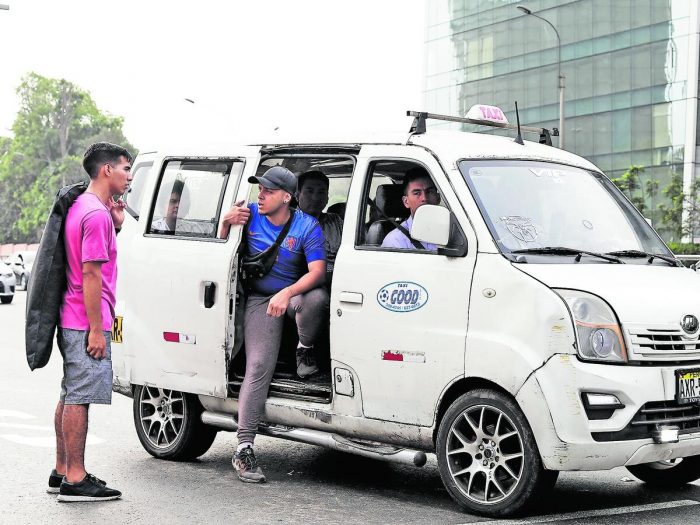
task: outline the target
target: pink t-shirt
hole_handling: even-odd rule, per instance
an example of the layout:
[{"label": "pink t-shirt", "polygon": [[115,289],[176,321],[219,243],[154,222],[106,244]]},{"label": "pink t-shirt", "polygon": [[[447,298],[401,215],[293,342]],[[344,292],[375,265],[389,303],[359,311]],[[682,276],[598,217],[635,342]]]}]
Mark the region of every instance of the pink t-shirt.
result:
[{"label": "pink t-shirt", "polygon": [[114,317],[115,295],[117,275],[117,265],[116,234],[109,210],[95,194],[85,192],[78,197],[68,211],[64,226],[64,235],[67,263],[67,288],[60,311],[60,327],[78,330],[89,330],[89,322],[84,304],[82,266],[83,262],[101,262],[102,282],[102,294],[101,309],[103,330],[111,331]]}]

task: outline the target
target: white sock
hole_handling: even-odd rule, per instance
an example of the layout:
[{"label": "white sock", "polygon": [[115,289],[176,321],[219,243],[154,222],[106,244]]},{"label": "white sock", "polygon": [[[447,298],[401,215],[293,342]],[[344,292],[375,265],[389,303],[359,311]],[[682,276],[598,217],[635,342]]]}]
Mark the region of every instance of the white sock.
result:
[{"label": "white sock", "polygon": [[300,342],[299,341],[297,348],[298,349],[302,349],[307,350],[313,347],[313,345],[309,346],[304,345]]},{"label": "white sock", "polygon": [[243,443],[239,443],[237,447],[237,453],[241,452],[244,448],[249,447],[252,449],[253,447],[253,443],[249,442],[241,442]]}]

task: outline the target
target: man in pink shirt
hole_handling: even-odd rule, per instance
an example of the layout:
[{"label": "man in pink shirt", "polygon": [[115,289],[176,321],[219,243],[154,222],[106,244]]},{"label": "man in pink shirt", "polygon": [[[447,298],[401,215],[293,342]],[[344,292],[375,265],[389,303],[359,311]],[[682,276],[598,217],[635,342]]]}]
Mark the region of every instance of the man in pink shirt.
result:
[{"label": "man in pink shirt", "polygon": [[49,492],[58,493],[58,501],[95,501],[117,499],[122,493],[106,486],[105,482],[86,472],[84,465],[84,452],[88,423],[89,404],[111,404],[112,374],[110,339],[114,315],[117,268],[116,234],[124,219],[124,204],[121,200],[115,203],[112,196],[125,194],[131,180],[131,156],[125,148],[104,142],[90,145],[84,156],[83,166],[91,180],[85,192],[78,197],[68,211],[63,230],[67,263],[67,287],[61,307],[57,340],[64,362],[64,373],[60,398],[55,414],[57,449],[56,467],[49,477]]}]

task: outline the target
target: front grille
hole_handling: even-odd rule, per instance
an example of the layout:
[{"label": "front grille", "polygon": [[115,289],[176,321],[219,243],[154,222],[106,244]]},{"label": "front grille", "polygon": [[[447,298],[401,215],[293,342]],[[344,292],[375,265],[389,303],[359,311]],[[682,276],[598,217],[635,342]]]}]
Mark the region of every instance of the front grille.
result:
[{"label": "front grille", "polygon": [[700,359],[700,339],[698,334],[691,338],[678,327],[668,326],[647,327],[628,326],[627,331],[631,351],[630,359],[654,361],[691,360]]},{"label": "front grille", "polygon": [[659,425],[674,425],[679,427],[681,434],[696,432],[700,431],[700,404],[689,404],[679,405],[677,401],[671,401],[648,402],[637,412],[630,422],[624,429],[614,432],[593,432],[592,436],[595,441],[621,441],[652,438],[652,431]]}]

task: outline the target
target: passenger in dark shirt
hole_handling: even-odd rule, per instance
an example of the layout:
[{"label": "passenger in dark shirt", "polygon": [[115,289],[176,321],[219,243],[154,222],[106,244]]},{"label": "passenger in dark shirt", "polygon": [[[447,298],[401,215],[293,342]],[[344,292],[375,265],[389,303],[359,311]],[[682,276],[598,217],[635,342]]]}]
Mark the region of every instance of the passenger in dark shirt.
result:
[{"label": "passenger in dark shirt", "polygon": [[325,240],[326,262],[326,285],[330,288],[335,259],[341,242],[343,220],[338,214],[322,212],[329,200],[329,178],[320,171],[308,171],[303,173],[298,177],[296,198],[301,211],[316,218],[320,224]]}]

